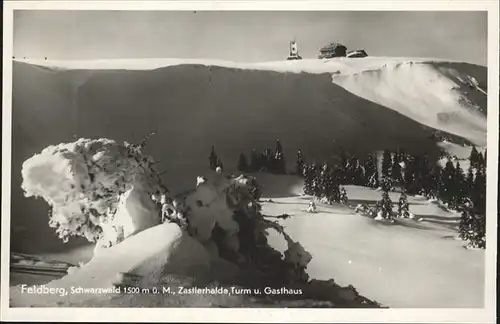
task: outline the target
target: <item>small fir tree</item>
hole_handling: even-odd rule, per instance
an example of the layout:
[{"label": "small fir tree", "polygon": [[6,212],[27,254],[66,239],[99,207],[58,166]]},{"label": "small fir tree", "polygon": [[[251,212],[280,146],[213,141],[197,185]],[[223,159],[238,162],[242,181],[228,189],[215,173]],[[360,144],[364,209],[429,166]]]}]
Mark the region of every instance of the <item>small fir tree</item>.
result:
[{"label": "small fir tree", "polygon": [[474,193],[472,197],[476,212],[481,215],[485,215],[486,211],[486,177],[485,170],[479,169],[476,172],[476,174],[473,187],[474,187]]},{"label": "small fir tree", "polygon": [[469,158],[470,164],[472,167],[477,169],[478,167],[479,158],[479,154],[475,146],[473,146],[471,150],[471,152]]},{"label": "small fir tree", "polygon": [[372,184],[372,179],[374,175],[376,176],[377,171],[376,166],[376,164],[373,158],[373,156],[369,155],[365,160],[363,164],[364,173],[365,185],[370,187],[374,187]]},{"label": "small fir tree", "polygon": [[309,195],[314,195],[314,175],[315,175],[313,166],[305,163],[304,168],[304,173],[303,171],[304,177],[304,194]]},{"label": "small fir tree", "polygon": [[325,194],[326,197],[329,204],[332,204],[336,202],[340,202],[340,194],[339,185],[335,173],[332,169],[328,174],[328,180],[326,185]]},{"label": "small fir tree", "polygon": [[457,162],[455,169],[455,177],[454,182],[455,188],[454,193],[455,191],[455,195],[453,198],[453,202],[454,206],[458,206],[462,205],[467,194],[466,189],[466,183],[463,170],[461,167],[460,162]]},{"label": "small fir tree", "polygon": [[280,141],[279,138],[276,142],[276,149],[274,159],[274,168],[273,166],[274,172],[275,172],[279,174],[286,174],[286,166],[285,159],[282,146]]},{"label": "small fir tree", "polygon": [[297,153],[296,164],[296,171],[297,175],[303,177],[304,175],[303,173],[305,161],[302,151],[299,149]]},{"label": "small fir tree", "polygon": [[327,163],[325,161],[322,166],[319,177],[318,182],[319,190],[318,188],[318,193],[317,197],[320,198],[326,197],[326,192],[328,184],[330,171]]},{"label": "small fir tree", "polygon": [[340,203],[345,204],[349,203],[348,202],[348,198],[346,190],[343,186],[340,186],[340,198],[339,196]]},{"label": "small fir tree", "polygon": [[455,195],[455,189],[454,182],[456,173],[454,164],[449,157],[445,166],[441,173],[440,182],[440,190],[439,195],[443,202],[450,203]]},{"label": "small fir tree", "polygon": [[391,178],[385,177],[380,181],[380,185],[382,190],[387,192],[395,190],[394,189],[393,185],[393,181]]},{"label": "small fir tree", "polygon": [[463,240],[468,241],[473,235],[474,210],[474,204],[471,199],[467,198],[464,203],[461,207],[461,216],[459,226],[459,237]]},{"label": "small fir tree", "polygon": [[321,168],[320,168],[315,164],[313,164],[314,173],[313,184],[313,188],[314,196],[316,197],[320,197],[322,196],[322,192],[321,183],[322,185],[321,176]]},{"label": "small fir tree", "polygon": [[402,180],[401,167],[400,163],[401,163],[400,155],[399,152],[396,152],[393,157],[392,162],[392,177],[394,181],[396,184],[400,184]]},{"label": "small fir tree", "polygon": [[347,181],[348,175],[347,177],[348,170],[347,172],[348,164],[348,156],[344,149],[342,148],[340,152],[340,156],[339,175],[339,180],[341,184],[345,184]]},{"label": "small fir tree", "polygon": [[410,216],[409,209],[409,204],[407,198],[407,196],[404,191],[403,191],[400,196],[398,203],[398,217],[407,218],[411,217]]},{"label": "small fir tree", "polygon": [[378,203],[378,213],[383,219],[392,220],[392,202],[387,191],[383,191],[382,194],[382,198]]},{"label": "small fir tree", "polygon": [[386,150],[384,150],[382,157],[381,170],[381,174],[382,178],[387,178],[391,177],[392,157],[390,151]]}]

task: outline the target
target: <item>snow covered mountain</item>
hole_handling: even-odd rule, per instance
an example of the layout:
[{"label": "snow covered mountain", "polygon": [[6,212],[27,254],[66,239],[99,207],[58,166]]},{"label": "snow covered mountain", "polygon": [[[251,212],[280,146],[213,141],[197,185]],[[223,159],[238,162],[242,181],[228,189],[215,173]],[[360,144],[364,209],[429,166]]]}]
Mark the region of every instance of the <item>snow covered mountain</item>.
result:
[{"label": "snow covered mountain", "polygon": [[486,145],[486,68],[465,63],[422,59],[368,57],[257,63],[250,64],[200,60],[161,59],[81,61],[13,61],[13,98],[12,223],[14,230],[30,238],[26,241],[21,235],[13,236],[12,248],[21,252],[34,253],[61,249],[62,244],[47,226],[45,202],[24,198],[21,189],[21,165],[25,160],[49,145],[72,141],[81,137],[106,137],[121,141],[139,141],[153,129],[159,133],[148,145],[146,152],[162,162],[157,167],[168,170],[163,179],[172,190],[183,190],[193,187],[192,179],[208,171],[208,153],[213,143],[227,170],[234,170],[240,152],[248,153],[253,148],[260,150],[273,146],[276,138],[281,138],[289,166],[293,164],[296,150],[301,148],[308,159],[324,160],[341,147],[363,154],[374,150],[404,148],[410,151],[438,152],[439,148],[433,135],[438,131],[457,142],[467,141],[482,146]]}]

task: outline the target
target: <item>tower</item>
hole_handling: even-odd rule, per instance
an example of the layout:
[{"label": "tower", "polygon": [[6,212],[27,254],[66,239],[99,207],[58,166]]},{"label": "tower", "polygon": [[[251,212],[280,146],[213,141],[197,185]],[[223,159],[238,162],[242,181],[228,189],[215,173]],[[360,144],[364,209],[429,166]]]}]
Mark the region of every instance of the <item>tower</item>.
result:
[{"label": "tower", "polygon": [[298,46],[296,41],[294,40],[292,41],[290,41],[289,55],[287,58],[287,60],[297,60],[302,59],[300,56],[298,52]]}]

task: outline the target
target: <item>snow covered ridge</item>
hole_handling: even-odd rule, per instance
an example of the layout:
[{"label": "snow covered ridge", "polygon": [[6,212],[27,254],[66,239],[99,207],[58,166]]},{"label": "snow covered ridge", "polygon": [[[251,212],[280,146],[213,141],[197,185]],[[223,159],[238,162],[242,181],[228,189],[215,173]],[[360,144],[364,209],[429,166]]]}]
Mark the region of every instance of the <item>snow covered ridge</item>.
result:
[{"label": "snow covered ridge", "polygon": [[343,57],[328,59],[306,59],[294,61],[277,61],[249,63],[209,59],[154,58],[134,59],[108,59],[86,60],[53,60],[31,59],[14,59],[14,61],[56,69],[69,70],[77,69],[90,70],[151,70],[165,67],[183,65],[199,65],[239,69],[262,70],[281,72],[306,73],[336,73],[337,71],[350,74],[368,70],[374,70],[385,66],[409,62],[430,63],[453,62],[445,59],[417,58],[379,57],[370,56],[365,58],[347,58]]},{"label": "snow covered ridge", "polygon": [[478,145],[482,146],[486,145],[487,124],[485,114],[482,110],[486,111],[486,107],[481,107],[479,101],[486,103],[486,89],[475,77],[461,71],[459,66],[442,65],[438,62],[423,62],[408,61],[396,63],[389,62],[377,69],[368,69],[349,74],[340,71],[332,76],[332,81],[353,94],[394,110],[424,125],[466,138]]},{"label": "snow covered ridge", "polygon": [[197,59],[119,59],[78,61],[14,60],[53,70],[84,70],[92,72],[102,70],[152,70],[176,66],[190,66],[197,65],[208,69],[225,68],[240,70],[269,71],[287,73],[332,74],[332,82],[354,95],[386,107],[422,124],[466,139],[479,146],[486,146],[486,103],[487,91],[486,78],[487,72],[485,67],[461,62],[453,62],[441,59],[376,57],[352,58],[339,57],[330,59],[315,59],[254,63],[241,63],[225,61]]}]

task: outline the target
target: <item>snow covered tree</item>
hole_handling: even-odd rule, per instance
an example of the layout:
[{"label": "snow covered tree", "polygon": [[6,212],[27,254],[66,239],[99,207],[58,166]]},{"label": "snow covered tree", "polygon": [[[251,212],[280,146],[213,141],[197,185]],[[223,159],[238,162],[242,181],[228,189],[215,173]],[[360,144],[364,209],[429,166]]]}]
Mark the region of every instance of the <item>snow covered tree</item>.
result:
[{"label": "snow covered tree", "polygon": [[348,200],[348,198],[346,190],[343,186],[340,186],[340,195],[339,197],[340,203],[345,204],[347,204]]},{"label": "snow covered tree", "polygon": [[485,170],[486,168],[486,164],[485,159],[483,155],[484,154],[479,153],[477,157],[477,167],[475,168]]},{"label": "snow covered tree", "polygon": [[311,200],[308,206],[307,211],[307,212],[311,213],[315,213],[317,212],[317,208],[315,203],[314,200]]},{"label": "snow covered tree", "polygon": [[457,161],[457,163],[455,169],[454,188],[455,186],[454,191],[455,194],[452,201],[454,206],[458,206],[462,204],[467,193],[466,190],[466,184],[463,170],[461,167],[460,162]]},{"label": "snow covered tree", "polygon": [[303,171],[304,169],[305,159],[304,159],[302,151],[299,149],[297,153],[296,164],[296,172],[298,176],[304,176]]},{"label": "snow covered tree", "polygon": [[482,215],[486,215],[486,175],[485,170],[481,169],[477,169],[473,187],[474,188],[472,197],[471,197],[475,207],[478,214]]},{"label": "snow covered tree", "polygon": [[260,197],[261,199],[262,191],[262,186],[257,182],[256,178],[252,177],[251,176],[249,183],[248,182],[249,187],[249,191],[252,197],[255,201],[259,201]]},{"label": "snow covered tree", "polygon": [[421,166],[419,169],[419,171],[421,175],[420,177],[422,182],[421,194],[428,198],[432,197],[431,193],[433,186],[432,168],[429,159],[428,155],[425,153],[421,161]]},{"label": "snow covered tree", "polygon": [[[92,242],[97,242],[99,246],[107,247],[118,243],[140,230],[160,224],[162,220],[160,197],[163,204],[170,204],[168,189],[162,185],[159,174],[154,170],[152,158],[141,153],[144,145],[123,144],[107,139],[80,139],[75,142],[48,147],[24,162],[22,170],[23,183],[22,187],[27,197],[31,196],[44,198],[51,207],[49,226],[56,229],[58,235],[65,243],[71,236],[81,236]],[[133,204],[136,208],[127,208]]]},{"label": "snow covered tree", "polygon": [[217,163],[218,161],[218,157],[215,150],[215,147],[216,146],[212,145],[209,157],[209,165],[211,170],[213,170],[214,172],[218,165]]},{"label": "snow covered tree", "polygon": [[365,159],[363,165],[364,173],[365,185],[371,187],[376,187],[378,186],[374,186],[372,182],[374,181],[371,179],[375,177],[378,178],[377,173],[376,162],[373,157],[372,155],[368,155]]},{"label": "snow covered tree", "polygon": [[486,248],[486,219],[484,214],[478,214],[477,211],[478,210],[471,199],[465,197],[465,200],[461,207],[462,212],[459,227],[459,237],[464,240],[469,242],[467,246],[474,248]]},{"label": "snow covered tree", "polygon": [[368,186],[372,188],[378,188],[379,186],[379,182],[377,173],[373,173],[368,181]]},{"label": "snow covered tree", "polygon": [[381,170],[381,174],[382,178],[389,178],[391,177],[392,157],[390,151],[386,150],[384,150],[382,157]]},{"label": "snow covered tree", "polygon": [[392,202],[387,191],[383,191],[382,194],[382,198],[377,204],[377,217],[385,219],[392,220]]},{"label": "snow covered tree", "polygon": [[319,167],[315,164],[313,164],[314,175],[313,182],[313,188],[314,196],[317,197],[321,197],[322,195],[322,189],[321,184],[322,186],[321,175],[321,168]]},{"label": "snow covered tree", "polygon": [[391,172],[393,180],[396,184],[400,184],[402,180],[401,167],[400,163],[402,162],[401,159],[399,152],[399,151],[395,153],[394,154],[392,161],[392,168],[391,166],[392,172]]},{"label": "snow covered tree", "polygon": [[341,149],[340,154],[339,176],[339,180],[341,184],[346,184],[348,177],[347,173],[349,172],[347,171],[348,165],[348,158],[347,153],[343,150],[345,149]]},{"label": "snow covered tree", "polygon": [[279,138],[276,142],[276,147],[274,159],[274,171],[278,174],[286,174],[286,164],[282,146],[280,141]]},{"label": "snow covered tree", "polygon": [[325,161],[321,168],[319,176],[318,183],[319,188],[317,193],[318,193],[317,197],[320,198],[326,197],[326,193],[328,185],[330,172],[328,165]]},{"label": "snow covered tree", "polygon": [[334,170],[330,170],[330,171],[327,176],[327,180],[325,190],[325,194],[328,204],[332,204],[336,202],[340,202],[340,191],[338,181]]},{"label": "snow covered tree", "polygon": [[388,177],[381,178],[380,185],[383,191],[387,191],[387,192],[395,190],[394,189],[393,185],[393,181],[392,179]]},{"label": "snow covered tree", "polygon": [[472,165],[469,165],[469,167],[465,182],[467,195],[468,197],[472,197],[474,189],[474,171]]},{"label": "snow covered tree", "polygon": [[459,226],[459,237],[463,240],[469,240],[473,236],[473,232],[474,212],[474,205],[471,199],[466,198],[461,208],[461,212],[462,210]]},{"label": "snow covered tree", "polygon": [[439,188],[440,178],[441,168],[439,165],[435,164],[430,170],[431,173],[429,179],[429,190],[427,193],[427,198],[437,198],[439,195]]},{"label": "snow covered tree", "polygon": [[456,173],[454,164],[449,157],[445,166],[441,173],[439,195],[443,202],[450,203],[455,195],[454,181],[456,178]]},{"label": "snow covered tree", "polygon": [[352,177],[352,183],[355,185],[360,185],[358,186],[364,185],[364,172],[362,167],[358,158],[356,158],[351,162],[353,162]]},{"label": "snow covered tree", "polygon": [[472,234],[469,238],[470,243],[471,247],[476,248],[482,248],[482,249],[486,248],[486,218],[485,214],[475,214],[475,211],[474,213],[473,220],[474,218],[472,229]]},{"label": "snow covered tree", "polygon": [[479,158],[479,154],[475,146],[473,146],[471,150],[471,152],[469,158],[470,164],[472,167],[477,169],[479,166],[478,167]]},{"label": "snow covered tree", "polygon": [[412,167],[413,178],[413,182],[412,193],[422,195],[424,195],[424,182],[425,166],[425,162],[424,157],[419,155],[415,155],[413,161]]},{"label": "snow covered tree", "polygon": [[239,171],[243,172],[247,172],[249,167],[248,164],[248,162],[246,156],[245,157],[244,153],[240,153],[239,160],[238,158],[238,163],[237,167]]},{"label": "snow covered tree", "polygon": [[304,177],[304,194],[309,195],[314,195],[314,179],[315,173],[313,165],[305,164],[304,167],[304,173],[303,171]]},{"label": "snow covered tree", "polygon": [[409,204],[407,199],[407,195],[403,191],[400,196],[398,203],[398,217],[408,218],[410,217],[409,208]]}]

